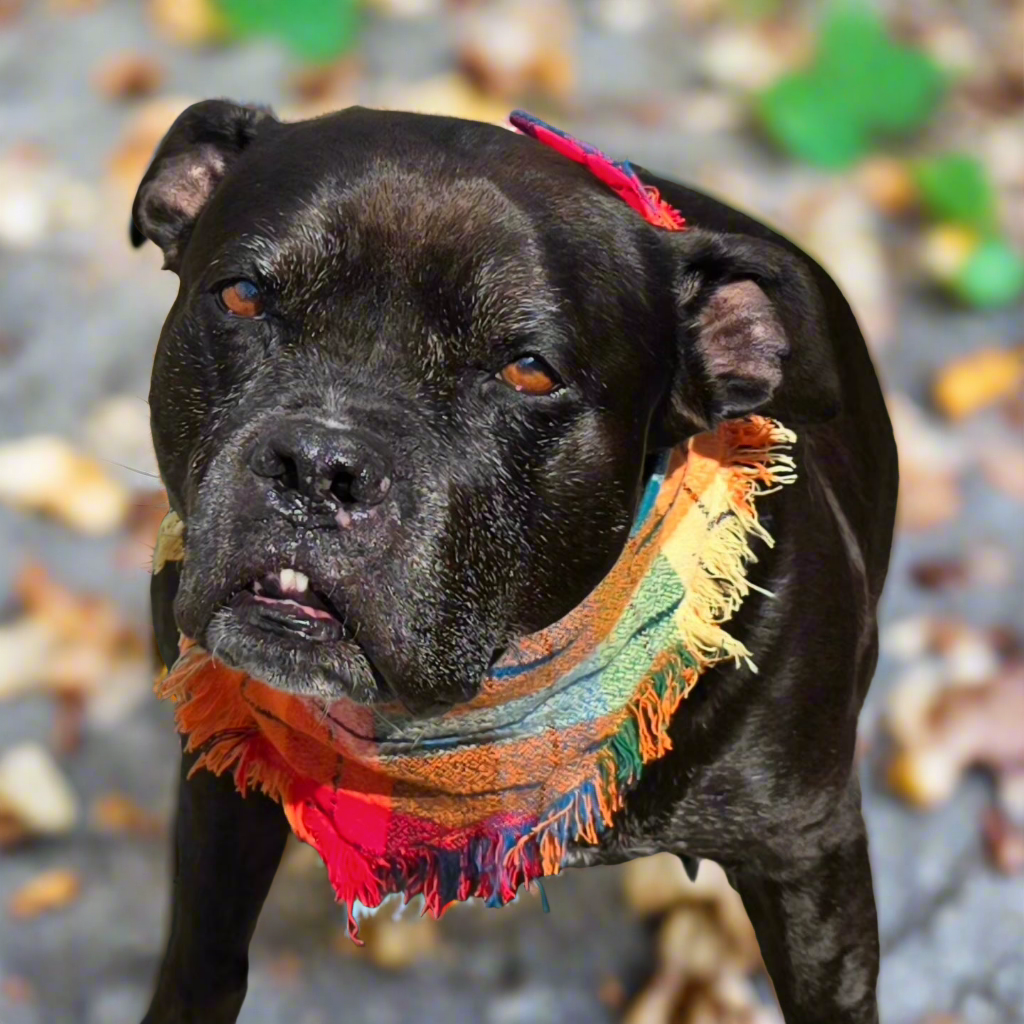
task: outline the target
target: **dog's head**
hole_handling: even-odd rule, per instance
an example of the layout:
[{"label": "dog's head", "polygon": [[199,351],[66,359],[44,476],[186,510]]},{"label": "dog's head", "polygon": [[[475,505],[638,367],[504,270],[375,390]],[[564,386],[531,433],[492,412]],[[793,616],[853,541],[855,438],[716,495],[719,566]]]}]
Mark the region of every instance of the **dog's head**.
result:
[{"label": "dog's head", "polygon": [[555,622],[586,597],[615,561],[627,539],[651,454],[723,419],[781,404],[823,415],[836,392],[819,295],[801,261],[771,243],[701,231],[665,232],[648,224],[582,168],[531,140],[496,127],[450,119],[353,108],[315,121],[283,124],[263,109],[210,100],[186,109],[164,139],[139,189],[133,212],[133,240],[157,242],[181,283],[156,353],[150,400],[155,446],[172,505],[186,522],[186,556],[175,610],[180,627],[222,658],[279,687],[326,698],[396,699],[422,711],[473,696],[493,660],[519,637]]}]

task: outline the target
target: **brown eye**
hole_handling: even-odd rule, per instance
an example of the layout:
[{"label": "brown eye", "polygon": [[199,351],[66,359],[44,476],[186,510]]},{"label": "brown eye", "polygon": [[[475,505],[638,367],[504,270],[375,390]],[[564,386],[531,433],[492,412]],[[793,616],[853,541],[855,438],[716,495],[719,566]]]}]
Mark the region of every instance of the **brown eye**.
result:
[{"label": "brown eye", "polygon": [[543,360],[534,356],[525,356],[506,366],[499,374],[499,378],[518,392],[534,396],[544,396],[552,393],[560,388],[561,384],[554,372]]},{"label": "brown eye", "polygon": [[236,316],[251,318],[260,316],[264,308],[264,301],[260,290],[253,282],[243,279],[226,286],[220,291],[220,298],[226,309]]}]

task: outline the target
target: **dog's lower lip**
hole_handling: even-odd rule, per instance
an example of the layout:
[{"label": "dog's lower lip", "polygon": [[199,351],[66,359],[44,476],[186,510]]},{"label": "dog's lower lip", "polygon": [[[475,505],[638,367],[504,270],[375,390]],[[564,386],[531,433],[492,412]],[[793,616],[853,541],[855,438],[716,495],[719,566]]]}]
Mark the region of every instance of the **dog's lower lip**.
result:
[{"label": "dog's lower lip", "polygon": [[350,639],[347,629],[337,617],[328,611],[303,604],[291,598],[274,598],[254,593],[246,588],[236,594],[229,604],[234,614],[251,626],[269,633],[318,642],[335,642]]}]

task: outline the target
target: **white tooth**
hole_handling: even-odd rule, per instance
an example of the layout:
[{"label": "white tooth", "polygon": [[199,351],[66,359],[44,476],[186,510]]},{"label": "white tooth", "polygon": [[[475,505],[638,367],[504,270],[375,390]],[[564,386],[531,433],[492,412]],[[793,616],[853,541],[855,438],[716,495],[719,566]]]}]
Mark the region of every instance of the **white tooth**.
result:
[{"label": "white tooth", "polygon": [[308,589],[309,581],[308,577],[303,573],[299,571],[293,571],[293,576],[294,590],[301,593]]},{"label": "white tooth", "polygon": [[263,594],[263,588],[260,582],[253,582],[254,593],[259,594]]},{"label": "white tooth", "polygon": [[281,569],[279,578],[281,590],[286,592],[291,591],[296,589],[295,580],[296,575],[294,569]]}]

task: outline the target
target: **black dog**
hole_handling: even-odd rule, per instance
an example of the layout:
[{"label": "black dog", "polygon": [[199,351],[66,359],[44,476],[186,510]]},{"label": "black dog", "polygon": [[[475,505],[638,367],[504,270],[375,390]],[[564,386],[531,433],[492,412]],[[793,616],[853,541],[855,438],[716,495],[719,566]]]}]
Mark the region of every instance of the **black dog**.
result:
[{"label": "black dog", "polygon": [[[177,628],[279,688],[367,700],[386,693],[423,712],[471,697],[494,659],[512,640],[558,620],[592,591],[623,548],[652,453],[730,417],[764,411],[797,430],[799,480],[764,505],[778,546],[760,553],[750,578],[777,599],[748,601],[729,628],[751,649],[761,675],[728,665],[705,676],[674,723],[674,752],[649,767],[603,845],[575,847],[573,864],[611,863],[660,851],[720,861],[744,898],[788,1024],[868,1024],[876,1020],[877,924],[854,758],[856,720],[876,662],[876,606],[887,570],[897,490],[896,449],[879,385],[854,317],[833,281],[800,250],[762,225],[704,195],[640,171],[687,219],[692,229],[676,233],[655,229],[582,168],[524,136],[474,122],[355,108],[308,122],[281,124],[267,110],[212,100],[186,109],[161,144],[133,206],[133,241],[156,241],[181,283],[156,353],[150,400],[154,440],[171,505],[188,524],[184,566],[154,576],[155,615],[164,660],[173,661]],[[289,831],[279,807],[260,796],[237,797],[231,781],[203,772],[180,786],[171,935],[147,1024],[234,1022],[246,990],[247,947]],[[297,566],[305,576],[287,579],[329,613],[299,628],[252,601],[252,589],[267,575]],[[523,392],[502,382],[509,371],[534,384]]]}]

